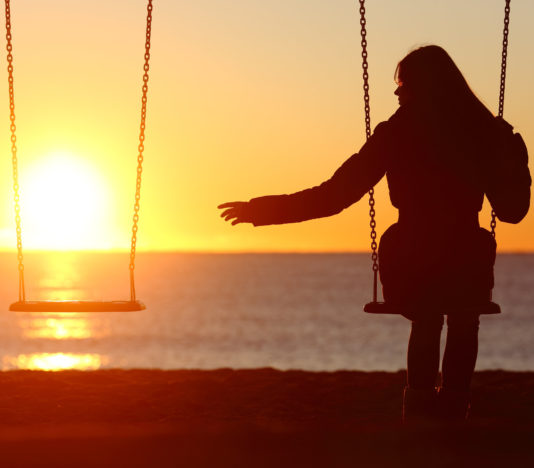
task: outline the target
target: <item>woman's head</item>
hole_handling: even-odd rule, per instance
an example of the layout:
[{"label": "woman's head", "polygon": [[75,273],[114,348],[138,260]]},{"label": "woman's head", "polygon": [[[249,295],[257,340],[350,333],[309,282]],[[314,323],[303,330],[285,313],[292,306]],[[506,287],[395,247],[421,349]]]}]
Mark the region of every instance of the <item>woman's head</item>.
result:
[{"label": "woman's head", "polygon": [[448,104],[458,103],[464,105],[470,103],[484,107],[471,90],[461,72],[447,52],[441,47],[434,45],[429,45],[417,49],[411,52],[398,63],[395,73],[395,79],[399,86],[397,93],[401,105],[409,99],[440,108]]}]

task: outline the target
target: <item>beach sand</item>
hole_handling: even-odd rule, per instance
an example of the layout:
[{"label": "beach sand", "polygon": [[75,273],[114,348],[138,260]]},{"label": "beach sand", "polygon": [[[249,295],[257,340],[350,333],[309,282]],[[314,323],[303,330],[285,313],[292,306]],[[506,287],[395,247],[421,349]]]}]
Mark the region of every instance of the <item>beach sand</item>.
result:
[{"label": "beach sand", "polygon": [[107,370],[90,372],[68,371],[55,372],[13,371],[0,373],[0,467],[89,467],[168,467],[340,467],[497,466],[534,467],[534,373],[492,371],[476,373],[473,385],[472,418],[461,427],[408,429],[400,425],[401,397],[405,373],[339,371],[335,372],[280,371],[272,369],[238,370],[223,369],[211,371]]}]

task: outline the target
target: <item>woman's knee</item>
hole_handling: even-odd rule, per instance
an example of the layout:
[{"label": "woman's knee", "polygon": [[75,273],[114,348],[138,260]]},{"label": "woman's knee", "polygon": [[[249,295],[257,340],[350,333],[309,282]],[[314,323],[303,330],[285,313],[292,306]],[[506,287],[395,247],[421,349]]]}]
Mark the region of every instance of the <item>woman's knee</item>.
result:
[{"label": "woman's knee", "polygon": [[479,328],[480,320],[478,315],[469,316],[461,315],[448,315],[447,318],[447,326],[449,331],[458,332],[478,332]]},{"label": "woman's knee", "polygon": [[444,321],[444,317],[441,315],[433,315],[425,317],[419,318],[412,320],[412,332],[430,333],[434,332],[436,333],[440,333],[443,327]]}]

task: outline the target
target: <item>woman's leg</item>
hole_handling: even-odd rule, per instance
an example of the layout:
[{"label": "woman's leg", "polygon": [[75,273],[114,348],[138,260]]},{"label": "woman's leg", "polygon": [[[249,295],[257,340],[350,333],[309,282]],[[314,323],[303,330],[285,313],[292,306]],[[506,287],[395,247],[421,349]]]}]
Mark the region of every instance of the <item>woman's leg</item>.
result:
[{"label": "woman's leg", "polygon": [[408,361],[407,386],[404,391],[403,400],[403,422],[407,424],[427,423],[434,420],[437,415],[437,395],[435,389],[437,377],[439,372],[440,354],[440,337],[444,318],[440,315],[423,319],[413,320],[408,348]]},{"label": "woman's leg", "polygon": [[478,350],[478,341],[479,317],[448,316],[447,321],[448,329],[447,334],[446,345],[443,359],[442,378],[442,385],[445,390],[457,392],[469,392],[472,377],[474,372]]},{"label": "woman's leg", "polygon": [[470,406],[470,386],[475,367],[478,349],[478,336],[479,320],[478,316],[472,317],[448,316],[447,320],[448,328],[442,371],[442,387],[439,394],[439,409],[442,418],[453,421],[462,421],[468,417]]},{"label": "woman's leg", "polygon": [[440,336],[444,321],[442,315],[427,317],[412,321],[412,325],[408,348],[408,375],[407,380],[409,388],[419,390],[433,390],[436,385],[436,382],[439,371],[440,355]]}]

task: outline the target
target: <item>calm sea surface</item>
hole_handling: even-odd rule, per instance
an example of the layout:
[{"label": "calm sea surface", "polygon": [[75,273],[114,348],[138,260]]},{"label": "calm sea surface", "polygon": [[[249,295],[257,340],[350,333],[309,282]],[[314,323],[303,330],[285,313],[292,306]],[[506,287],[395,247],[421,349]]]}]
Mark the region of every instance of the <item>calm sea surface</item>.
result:
[{"label": "calm sea surface", "polygon": [[[161,368],[165,369],[196,368],[208,369],[224,367],[245,368],[271,366],[281,369],[334,370],[338,369],[393,370],[403,369],[410,322],[398,316],[372,316],[362,312],[362,305],[371,298],[370,256],[363,254],[159,254],[139,254],[136,273],[138,297],[147,304],[147,311],[131,313],[62,314],[36,314],[7,312],[8,305],[17,299],[16,258],[11,254],[0,254],[0,270],[3,280],[0,286],[0,351],[2,369],[34,369]],[[478,369],[534,370],[534,255],[500,255],[497,260],[495,300],[501,304],[503,315],[482,317]],[[27,253],[26,262],[27,299],[128,299],[128,254],[43,254]]]}]

